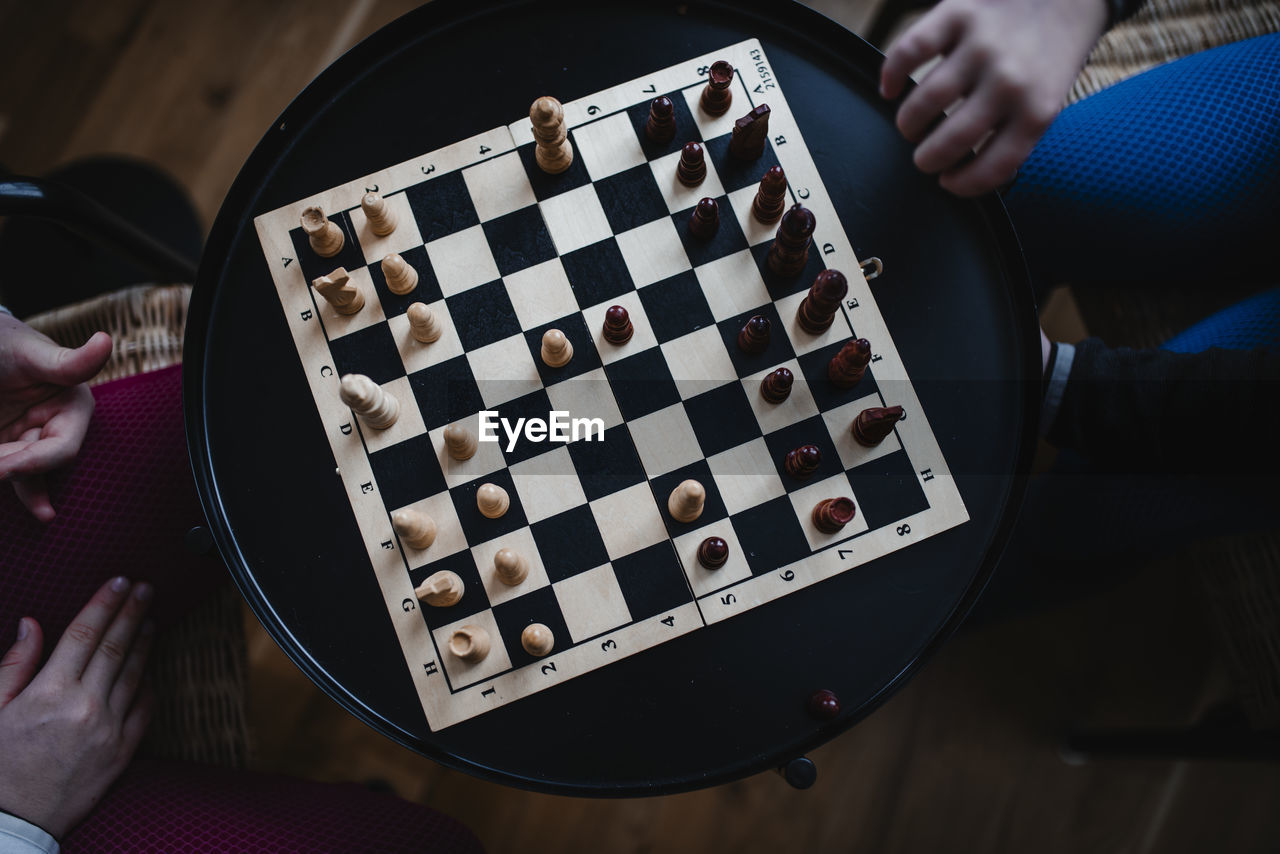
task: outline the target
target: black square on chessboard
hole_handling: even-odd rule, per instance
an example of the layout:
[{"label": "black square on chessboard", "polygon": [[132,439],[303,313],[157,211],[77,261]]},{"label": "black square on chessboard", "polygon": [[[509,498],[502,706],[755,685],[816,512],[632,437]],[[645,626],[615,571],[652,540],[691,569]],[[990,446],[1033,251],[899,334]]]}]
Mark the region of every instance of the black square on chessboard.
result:
[{"label": "black square on chessboard", "polygon": [[475,287],[446,298],[449,311],[460,340],[465,350],[472,351],[520,333],[520,324],[502,281],[499,280]]},{"label": "black square on chessboard", "polygon": [[[741,377],[778,365],[792,358],[794,353],[785,328],[774,305],[768,304],[720,322],[718,326],[724,344],[737,373]],[[748,354],[739,347],[737,342],[738,336],[748,321],[755,315],[762,315],[770,321],[770,335],[769,344],[765,351],[759,354]]]},{"label": "black square on chessboard", "polygon": [[668,215],[668,208],[651,169],[646,162],[638,166],[596,181],[594,185],[599,201],[614,234],[619,234]]},{"label": "black square on chessboard", "polygon": [[521,146],[517,150],[537,200],[543,201],[554,196],[592,183],[574,139],[573,131],[569,131],[569,138],[574,150],[574,158],[569,168],[562,173],[554,175],[546,173],[536,164],[535,145],[531,143]]},{"label": "black square on chessboard", "polygon": [[639,289],[638,294],[657,340],[662,344],[702,328],[714,325],[714,317],[695,273],[690,270]]},{"label": "black square on chessboard", "polygon": [[833,384],[828,377],[828,368],[831,361],[849,339],[826,346],[801,356],[798,360],[803,377],[820,411],[825,412],[851,401],[877,392],[878,388],[870,366],[856,385],[849,389],[842,389]]},{"label": "black square on chessboard", "polygon": [[[449,490],[463,531],[469,545],[473,547],[526,526],[527,518],[516,491],[511,474],[505,469],[501,469]],[[490,482],[506,490],[510,500],[509,508],[504,515],[496,519],[486,518],[478,509],[476,497],[479,486]]]},{"label": "black square on chessboard", "polygon": [[384,384],[405,375],[405,368],[388,323],[377,323],[371,326],[361,329],[331,340],[329,346],[338,376],[354,373],[368,375],[375,383]]},{"label": "black square on chessboard", "polygon": [[[732,134],[726,134],[707,141],[705,145],[707,156],[714,166],[725,190],[730,193],[751,185],[758,185],[766,172],[773,166],[780,164],[772,146],[776,140],[776,134],[767,142],[764,153],[755,160],[746,161],[730,156],[729,151]],[[742,114],[749,110],[750,106],[744,106]]]},{"label": "black square on chessboard", "polygon": [[[650,486],[669,534],[673,539],[707,524],[725,519],[728,514],[713,477],[708,463],[704,460],[700,460],[650,480]],[[668,501],[673,490],[682,482],[689,479],[697,480],[705,489],[705,499],[703,511],[698,519],[690,523],[679,522],[672,518],[668,510]]]},{"label": "black square on chessboard", "polygon": [[430,430],[475,414],[486,407],[466,356],[462,355],[409,375],[417,404],[422,414],[425,425]]},{"label": "black square on chessboard", "polygon": [[483,229],[494,259],[501,275],[505,276],[549,260],[556,256],[556,250],[539,208],[535,204],[483,223]]},{"label": "black square on chessboard", "polygon": [[415,588],[433,573],[440,571],[452,571],[460,577],[464,586],[463,597],[454,605],[447,607],[436,607],[418,603],[424,620],[431,631],[489,608],[489,602],[474,558],[469,548],[451,555],[435,560],[410,571],[410,581]]},{"label": "black square on chessboard", "polygon": [[767,262],[767,255],[774,241],[770,240],[751,248],[752,254],[768,291],[772,299],[778,300],[795,293],[809,290],[817,276],[825,267],[822,258],[821,248],[817,245],[810,245],[805,267],[800,274],[792,278],[778,276],[769,269]]},{"label": "black square on chessboard", "polygon": [[703,240],[696,237],[690,232],[690,220],[695,208],[690,207],[671,216],[692,266],[697,267],[749,248],[749,244],[730,205],[727,195],[716,198],[719,212],[719,226],[711,239]]},{"label": "black square on chessboard", "polygon": [[733,381],[684,401],[684,407],[704,455],[708,457],[750,441],[761,436],[761,430],[742,383]]},{"label": "black square on chessboard", "polygon": [[[514,427],[522,419],[534,418],[548,421],[552,406],[545,389],[538,389],[532,392],[496,406],[498,417]],[[546,439],[536,442],[527,440],[523,426],[512,450],[508,450],[509,438],[500,425],[496,431],[506,464],[510,466],[561,446]]]},{"label": "black square on chessboard", "polygon": [[290,232],[296,260],[300,265],[305,279],[309,286],[318,277],[327,275],[340,267],[345,269],[349,272],[364,266],[366,262],[361,248],[355,237],[355,231],[346,212],[328,213],[328,219],[341,228],[344,234],[344,243],[342,248],[334,257],[322,258],[310,246],[309,239],[300,225]]},{"label": "black square on chessboard", "polygon": [[479,218],[472,202],[461,171],[456,171],[420,183],[407,188],[405,192],[424,244],[479,224]]},{"label": "black square on chessboard", "polygon": [[[601,361],[590,330],[581,314],[576,314],[558,319],[525,332],[526,340],[544,386],[548,386],[601,367]],[[573,346],[573,356],[567,364],[558,368],[547,365],[541,357],[543,335],[550,329],[559,329]]]},{"label": "black square on chessboard", "polygon": [[640,353],[607,365],[605,371],[620,411],[624,418],[629,421],[662,409],[679,401],[679,393],[661,350],[655,346]]},{"label": "black square on chessboard", "polygon": [[929,506],[917,473],[913,468],[906,453],[902,449],[867,462],[849,471],[848,476],[855,497],[859,504],[858,512],[863,514],[871,530],[894,523],[924,510]]},{"label": "black square on chessboard", "polygon": [[669,612],[693,600],[679,559],[671,543],[664,541],[611,562],[615,575],[633,621],[639,621]]},{"label": "black square on chessboard", "polygon": [[605,430],[604,440],[579,440],[568,445],[568,450],[580,483],[589,502],[645,481],[646,475],[628,428],[624,423]]},{"label": "black square on chessboard", "polygon": [[370,454],[370,464],[386,507],[393,510],[434,495],[446,488],[446,483],[428,434],[423,433],[387,447]]},{"label": "black square on chessboard", "polygon": [[388,289],[381,265],[381,261],[368,265],[371,278],[386,317],[390,318],[405,313],[410,305],[416,302],[421,302],[429,305],[443,298],[442,293],[424,246],[417,246],[400,254],[407,264],[414,268],[419,276],[418,283],[412,291],[403,295],[394,294]]},{"label": "black square on chessboard", "polygon": [[[822,417],[818,415],[788,426],[764,437],[773,463],[787,491],[792,492],[841,472],[842,462]],[[807,478],[800,479],[786,473],[784,460],[787,453],[802,446],[811,444],[817,446],[821,452],[821,462],[817,470]]]},{"label": "black square on chessboard", "polygon": [[768,573],[808,555],[811,550],[793,505],[787,496],[782,496],[733,515],[731,521],[753,575]]},{"label": "black square on chessboard", "polygon": [[608,554],[589,506],[583,505],[532,524],[531,531],[547,572],[549,580],[554,583],[602,565],[608,562]]},{"label": "black square on chessboard", "polygon": [[561,256],[560,260],[571,285],[580,308],[585,309],[634,290],[635,285],[615,239],[610,237],[604,240]]},{"label": "black square on chessboard", "polygon": [[678,90],[665,95],[672,101],[674,109],[675,135],[670,142],[663,144],[654,143],[647,138],[645,130],[651,107],[651,101],[645,101],[628,109],[628,115],[636,132],[642,149],[648,160],[653,160],[681,150],[684,144],[690,141],[701,141],[702,137],[682,91]]},{"label": "black square on chessboard", "polygon": [[494,606],[492,610],[501,637],[513,667],[518,668],[540,660],[525,651],[521,641],[521,635],[525,628],[534,623],[541,623],[551,631],[554,639],[554,647],[548,658],[570,647],[573,643],[553,588],[549,585],[516,597]]}]

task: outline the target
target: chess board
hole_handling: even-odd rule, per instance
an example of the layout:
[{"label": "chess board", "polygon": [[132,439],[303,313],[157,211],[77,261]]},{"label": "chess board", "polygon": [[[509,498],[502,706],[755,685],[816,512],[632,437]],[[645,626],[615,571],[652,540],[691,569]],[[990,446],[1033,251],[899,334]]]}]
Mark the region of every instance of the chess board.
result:
[{"label": "chess board", "polygon": [[[851,246],[760,43],[753,38],[564,104],[575,161],[562,175],[538,169],[528,117],[262,214],[254,223],[307,380],[370,561],[349,571],[374,572],[431,729],[442,729],[848,571],[875,572],[875,559],[968,521],[966,509]],[[753,220],[750,207],[761,175],[776,163],[787,171],[789,199],[813,210],[817,223],[807,268],[796,278],[780,279],[764,263],[776,229]],[[478,412],[491,411],[508,420],[548,417],[553,410],[603,421],[603,440],[483,442],[472,459],[456,462],[444,451],[443,428],[456,422],[477,430]],[[796,325],[796,310],[818,271],[837,268],[850,280],[848,297],[829,331],[811,336]],[[381,432],[360,423],[338,398],[340,376],[365,373],[401,403],[398,422]],[[733,121],[761,102],[771,107],[769,143],[762,158],[743,164],[727,154]],[[830,357],[852,336],[872,341],[873,363],[857,387],[839,390],[825,378]],[[862,408],[897,404],[906,410],[894,433],[873,449],[854,442],[849,427]],[[315,255],[298,223],[303,208],[320,206],[345,233],[345,247],[332,259]],[[339,315],[309,284],[340,266],[367,298],[358,314]],[[724,116],[710,117],[698,105],[709,65],[722,58],[734,65],[733,106]],[[424,511],[438,523],[438,538],[424,551],[398,541],[389,514],[401,507]],[[420,604],[413,588],[444,568],[462,577],[466,595],[447,609]],[[702,483],[708,496],[700,519],[680,524],[666,510],[671,489],[689,477]],[[855,520],[836,534],[820,533],[809,518],[817,501],[844,495],[856,502]],[[664,93],[675,103],[677,132],[671,144],[655,145],[643,133],[649,102]],[[448,652],[448,638],[463,624],[485,628],[493,645],[485,659],[469,664]],[[692,189],[675,180],[680,147],[699,139],[707,151],[707,179]],[[379,261],[396,251],[420,274],[416,290],[402,297],[388,291]],[[722,219],[714,239],[698,242],[686,229],[693,206],[705,195],[718,199]],[[366,191],[380,192],[399,220],[390,236],[374,236],[358,203]],[[429,305],[444,329],[439,341],[423,345],[411,336],[406,311],[414,301]],[[767,351],[749,356],[736,345],[738,330],[756,313],[770,318],[773,332]],[[495,579],[493,557],[508,547],[530,560],[529,577],[513,588]],[[783,456],[803,443],[822,449],[821,469],[803,481],[785,474]],[[561,329],[575,348],[569,365],[549,369],[539,357],[542,334]],[[610,305],[626,306],[636,330],[620,347],[602,339],[603,316]],[[506,488],[512,505],[502,518],[487,519],[476,509],[476,489],[489,482]],[[782,365],[797,378],[790,397],[775,406],[760,397],[760,379]],[[534,621],[552,629],[556,648],[542,659],[524,652],[519,634]],[[729,543],[730,560],[718,570],[705,570],[695,558],[699,542],[714,534]]]}]

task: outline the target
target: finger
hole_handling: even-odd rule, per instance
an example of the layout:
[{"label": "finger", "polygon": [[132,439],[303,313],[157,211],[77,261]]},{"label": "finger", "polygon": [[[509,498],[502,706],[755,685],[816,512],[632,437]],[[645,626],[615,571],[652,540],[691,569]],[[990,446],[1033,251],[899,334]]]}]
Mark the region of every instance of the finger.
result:
[{"label": "finger", "polygon": [[48,524],[56,517],[56,512],[52,506],[44,476],[36,474],[24,477],[13,481],[15,493],[20,501],[38,521]]},{"label": "finger", "polygon": [[972,91],[980,73],[980,66],[972,52],[964,52],[945,59],[928,74],[920,85],[915,88],[898,110],[896,121],[900,131],[909,141],[918,142],[926,136],[931,128],[943,115],[944,111]]},{"label": "finger", "polygon": [[1007,126],[998,130],[982,147],[975,158],[968,163],[942,174],[939,182],[942,187],[958,196],[971,197],[991,192],[1013,178],[1019,166],[1030,152],[1037,138],[1035,133],[1016,126]]},{"label": "finger", "polygon": [[64,386],[74,386],[88,381],[98,374],[109,359],[113,345],[110,336],[104,332],[96,332],[84,345],[75,349],[60,347],[50,342],[35,348],[29,358],[32,370],[37,380]]},{"label": "finger", "polygon": [[111,689],[108,701],[109,707],[117,713],[123,716],[137,697],[154,635],[154,625],[148,621],[143,623],[114,684]]},{"label": "finger", "polygon": [[87,387],[79,386],[64,391],[42,406],[49,407],[47,421],[24,432],[19,441],[26,441],[30,444],[9,454],[0,455],[0,480],[54,470],[70,463],[78,453],[84,439],[95,404],[92,394]]},{"label": "finger", "polygon": [[933,130],[915,150],[914,161],[917,167],[924,172],[932,174],[957,166],[961,160],[971,154],[983,139],[1003,121],[1006,109],[995,97],[990,89],[982,89],[971,96],[954,112],[946,117],[938,127]]},{"label": "finger", "polygon": [[125,600],[131,585],[127,578],[116,577],[101,586],[68,627],[61,637],[40,677],[61,680],[76,680],[80,678],[98,646],[101,639]]},{"label": "finger", "polygon": [[26,688],[37,670],[43,646],[42,630],[36,620],[24,617],[19,622],[17,639],[0,661],[0,707],[5,706]]},{"label": "finger", "polygon": [[143,617],[152,599],[153,589],[148,583],[138,583],[133,586],[132,591],[101,638],[80,679],[86,687],[104,698],[108,697],[139,632]]},{"label": "finger", "polygon": [[881,69],[880,95],[888,100],[898,97],[906,86],[908,75],[933,57],[947,52],[954,46],[963,28],[962,20],[956,15],[944,13],[940,14],[928,14],[905,32],[891,45]]},{"label": "finger", "polygon": [[150,722],[155,703],[153,691],[149,684],[144,684],[133,705],[125,716],[122,725],[120,754],[117,758],[122,768],[127,763],[136,750]]}]

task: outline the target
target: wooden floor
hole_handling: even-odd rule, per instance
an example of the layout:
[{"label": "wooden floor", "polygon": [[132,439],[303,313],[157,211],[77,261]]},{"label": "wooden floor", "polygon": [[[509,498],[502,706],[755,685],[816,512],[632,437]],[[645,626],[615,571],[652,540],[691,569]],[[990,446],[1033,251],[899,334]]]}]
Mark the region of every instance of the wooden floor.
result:
[{"label": "wooden floor", "polygon": [[[1117,761],[1069,765],[1058,756],[1059,737],[1071,724],[1132,725],[1187,722],[1226,688],[1196,582],[1169,565],[1156,565],[1116,590],[1043,616],[970,632],[952,641],[917,678],[869,719],[814,754],[820,777],[815,789],[797,793],[771,773],[707,791],[658,799],[609,802],[556,798],[507,789],[443,769],[377,736],[317,691],[249,617],[255,767],[326,780],[386,780],[403,796],[449,811],[474,827],[491,851],[690,852],[860,851],[879,852],[1248,852],[1280,850],[1280,770],[1267,765]],[[413,5],[409,0],[42,0],[0,0],[0,162],[19,173],[38,174],[76,157],[110,151],[145,158],[169,170],[188,187],[207,226],[251,147],[295,93],[340,52]],[[855,30],[865,26],[879,0],[814,4]],[[1054,323],[1073,328],[1069,302],[1053,310]]]}]

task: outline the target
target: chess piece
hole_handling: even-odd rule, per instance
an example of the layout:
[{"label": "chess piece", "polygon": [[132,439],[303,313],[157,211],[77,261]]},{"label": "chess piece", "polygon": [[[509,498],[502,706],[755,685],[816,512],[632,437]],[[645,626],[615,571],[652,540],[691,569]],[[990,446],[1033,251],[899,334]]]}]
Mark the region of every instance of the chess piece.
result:
[{"label": "chess piece", "polygon": [[745,353],[752,355],[758,355],[768,349],[770,341],[771,325],[769,319],[762,315],[755,315],[750,318],[739,333],[737,340],[739,348]]},{"label": "chess piece", "polygon": [[487,631],[476,625],[465,625],[453,632],[448,642],[448,649],[451,654],[468,663],[475,663],[484,659],[490,651],[491,642]]},{"label": "chess piece", "polygon": [[463,581],[456,573],[446,570],[442,570],[434,573],[415,588],[415,595],[417,599],[433,607],[449,607],[460,601],[464,594],[465,588]]},{"label": "chess piece", "polygon": [[674,116],[674,107],[672,102],[667,96],[660,96],[652,101],[648,118],[645,127],[645,136],[651,142],[658,145],[665,145],[671,142],[675,135],[676,127]]},{"label": "chess piece", "polygon": [[554,635],[546,625],[538,623],[529,624],[521,633],[521,643],[526,652],[536,657],[543,657],[550,653],[554,646]]},{"label": "chess piece", "polygon": [[836,695],[830,690],[822,689],[812,694],[806,705],[809,713],[814,717],[820,720],[833,720],[839,716],[841,708],[840,703]]},{"label": "chess piece", "polygon": [[605,340],[614,345],[623,345],[632,338],[634,328],[625,307],[616,304],[607,309],[603,329],[603,336]]},{"label": "chess piece", "polygon": [[668,509],[671,516],[678,522],[689,523],[699,518],[703,510],[705,499],[705,489],[698,481],[690,479],[682,482],[670,493],[668,504]]},{"label": "chess piece", "polygon": [[444,427],[443,435],[446,451],[451,458],[460,462],[470,459],[478,451],[478,439],[472,431],[460,424],[451,424]]},{"label": "chess piece", "polygon": [[725,540],[717,536],[712,536],[703,540],[699,546],[697,552],[698,561],[706,569],[713,570],[722,567],[728,559],[729,549]]},{"label": "chess piece", "polygon": [[477,506],[482,515],[490,519],[498,519],[508,511],[510,503],[509,495],[505,489],[493,483],[484,483],[477,491]]},{"label": "chess piece", "polygon": [[442,334],[442,328],[436,317],[435,312],[423,303],[415,302],[409,306],[406,313],[410,326],[410,332],[413,338],[424,344],[432,343],[438,340]]},{"label": "chess piece", "polygon": [[764,152],[768,138],[768,128],[770,109],[767,104],[761,104],[735,122],[729,146],[729,153],[731,157],[744,161],[758,159]]},{"label": "chess piece", "polygon": [[560,174],[569,168],[573,161],[574,155],[572,145],[567,138],[563,108],[558,100],[549,96],[544,96],[537,99],[531,106],[530,115],[536,146],[535,157],[538,166],[549,174]]},{"label": "chess piece", "polygon": [[806,444],[788,452],[784,459],[784,468],[787,474],[798,479],[808,479],[821,465],[822,455],[819,447],[812,444]]},{"label": "chess piece", "polygon": [[701,143],[694,141],[690,141],[683,146],[677,169],[677,178],[685,187],[694,187],[702,183],[706,175],[705,152]]},{"label": "chess piece", "polygon": [[768,170],[762,178],[752,205],[752,214],[757,221],[767,225],[775,223],[780,219],[785,208],[787,182],[783,168],[778,164]]},{"label": "chess piece", "polygon": [[387,285],[388,290],[397,295],[407,295],[417,286],[419,279],[416,269],[396,253],[391,253],[384,258],[381,263],[381,269]]},{"label": "chess piece", "polygon": [[856,513],[854,502],[850,498],[841,497],[822,500],[813,509],[811,518],[814,525],[821,533],[834,534],[838,532],[853,519]]},{"label": "chess piece", "polygon": [[516,586],[527,578],[529,571],[528,561],[521,555],[508,548],[503,548],[496,553],[494,559],[494,570],[496,578],[507,586]]},{"label": "chess piece", "polygon": [[853,421],[851,431],[854,439],[863,446],[870,447],[877,445],[893,432],[894,426],[903,416],[903,407],[895,405],[888,407],[871,407],[860,412]]},{"label": "chess piece", "polygon": [[340,267],[327,275],[316,278],[312,283],[316,290],[333,308],[338,313],[344,315],[354,315],[366,305],[364,295],[356,285],[350,281],[350,276],[344,268]]},{"label": "chess piece", "polygon": [[364,424],[371,428],[379,430],[387,429],[395,423],[399,414],[399,404],[397,399],[368,377],[360,374],[347,374],[341,378],[339,391],[342,402],[353,410]]},{"label": "chess piece", "polygon": [[761,395],[767,402],[775,404],[780,403],[789,398],[794,380],[794,376],[791,370],[785,367],[779,367],[761,380]]},{"label": "chess piece", "polygon": [[719,227],[719,209],[716,200],[710,197],[704,197],[696,204],[689,221],[689,233],[698,240],[707,241],[714,237]]},{"label": "chess piece", "polygon": [[368,192],[361,198],[361,208],[366,217],[370,229],[377,237],[384,237],[390,235],[395,229],[397,225],[397,217],[394,209],[387,205],[382,196],[376,192]]},{"label": "chess piece", "polygon": [[572,344],[560,329],[549,329],[542,335],[541,358],[546,365],[553,368],[559,368],[567,365],[572,358],[574,352]]},{"label": "chess piece", "polygon": [[721,60],[713,63],[710,67],[708,73],[708,82],[701,93],[700,104],[702,110],[711,116],[721,116],[731,107],[733,93],[730,88],[734,74],[734,68],[729,62]]},{"label": "chess piece", "polygon": [[300,220],[303,231],[307,234],[310,246],[317,255],[327,258],[337,255],[343,248],[346,239],[341,228],[327,218],[321,208],[313,206],[307,208],[302,212]]},{"label": "chess piece", "polygon": [[813,335],[818,335],[830,328],[841,303],[848,291],[847,277],[835,269],[826,269],[819,273],[806,296],[799,305],[796,318],[799,326],[806,332]]},{"label": "chess piece", "polygon": [[832,384],[841,389],[849,389],[856,385],[861,379],[871,359],[871,346],[867,339],[849,340],[832,359],[828,367],[828,377]]},{"label": "chess piece", "polygon": [[816,224],[814,214],[797,202],[793,207],[783,214],[774,242],[769,251],[767,258],[767,265],[770,271],[779,276],[789,278],[795,277],[804,269],[808,256],[808,250]]},{"label": "chess piece", "polygon": [[437,526],[434,520],[426,513],[409,509],[400,509],[392,513],[391,518],[393,528],[402,541],[409,546],[416,549],[425,549],[431,546],[437,535]]}]

